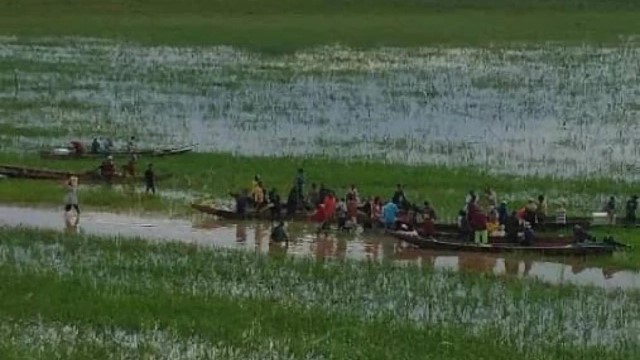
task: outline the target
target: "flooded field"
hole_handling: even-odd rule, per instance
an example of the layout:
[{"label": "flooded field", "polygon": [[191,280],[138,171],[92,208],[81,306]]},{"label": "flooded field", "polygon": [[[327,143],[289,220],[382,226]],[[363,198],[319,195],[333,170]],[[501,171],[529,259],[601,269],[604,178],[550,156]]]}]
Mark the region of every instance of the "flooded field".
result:
[{"label": "flooded field", "polygon": [[470,48],[442,49],[438,48],[355,50],[339,47],[318,48],[284,56],[258,55],[227,47],[143,47],[135,44],[76,38],[22,40],[5,36],[0,41],[0,142],[13,148],[64,141],[71,135],[89,138],[96,134],[121,138],[136,133],[145,141],[159,144],[198,143],[200,151],[226,151],[239,154],[296,155],[322,155],[347,158],[360,157],[377,161],[438,164],[447,166],[478,165],[496,171],[525,174],[630,176],[636,178],[640,142],[635,137],[638,127],[640,81],[640,47],[630,44],[614,48],[569,47],[551,44],[537,47],[488,49]]},{"label": "flooded field", "polygon": [[[291,229],[293,241],[287,247],[269,241],[269,225],[220,222],[204,217],[196,216],[191,221],[180,219],[167,219],[89,212],[82,215],[79,231],[84,233],[109,236],[117,235],[163,241],[176,240],[200,245],[242,249],[267,254],[291,254],[297,256],[310,257],[318,261],[329,259],[355,259],[378,262],[387,261],[418,264],[442,270],[479,272],[506,276],[535,278],[551,284],[564,284],[587,285],[611,289],[640,289],[640,272],[601,268],[589,266],[589,262],[578,259],[544,260],[534,260],[481,254],[449,253],[416,249],[383,235],[368,233],[316,236],[311,227],[299,226]],[[49,209],[34,209],[1,206],[0,211],[0,225],[36,227],[64,231],[65,227],[62,212]]]}]

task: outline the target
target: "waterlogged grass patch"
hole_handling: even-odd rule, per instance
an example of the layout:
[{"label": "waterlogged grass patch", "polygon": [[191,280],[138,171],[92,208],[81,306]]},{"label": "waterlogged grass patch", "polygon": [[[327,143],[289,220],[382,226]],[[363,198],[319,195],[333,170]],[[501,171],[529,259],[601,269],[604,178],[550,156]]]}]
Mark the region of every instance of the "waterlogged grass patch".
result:
[{"label": "waterlogged grass patch", "polygon": [[[19,104],[36,103],[32,108],[7,109],[7,121],[31,117],[29,123],[38,123],[33,112],[37,107],[39,119],[51,119],[50,127],[72,118],[75,132],[123,138],[136,133],[148,144],[199,143],[201,151],[222,151],[248,155],[298,156],[314,155],[411,164],[434,164],[444,166],[474,166],[496,172],[561,176],[592,175],[636,178],[638,145],[631,135],[635,132],[637,111],[627,105],[635,102],[634,94],[640,91],[634,74],[640,71],[638,46],[630,42],[611,47],[547,45],[493,48],[385,48],[362,50],[333,46],[302,50],[290,55],[266,56],[227,47],[195,47],[141,46],[136,44],[73,38],[68,43],[41,38],[36,44],[12,38],[3,38],[0,56],[16,66],[16,72],[6,72],[4,82],[16,81],[18,90],[4,87],[0,95],[14,97]],[[78,68],[76,73],[59,72],[57,68]],[[39,104],[74,104],[74,106],[43,107]]]},{"label": "waterlogged grass patch", "polygon": [[[87,308],[76,314],[56,311],[56,307],[72,306],[82,309],[85,302],[104,301],[113,306],[124,301],[128,305],[118,308],[123,312],[107,322],[125,321],[128,312],[143,306],[151,312],[139,313],[136,318],[152,318],[171,327],[174,312],[162,310],[165,300],[191,306],[177,312],[193,317],[205,302],[239,302],[243,304],[271,304],[252,315],[260,321],[265,319],[261,312],[287,308],[291,317],[318,312],[326,315],[354,319],[355,327],[382,322],[394,328],[410,327],[415,332],[449,328],[464,329],[465,336],[483,336],[491,332],[497,341],[515,351],[543,355],[567,349],[581,349],[581,355],[603,352],[625,358],[637,353],[640,321],[640,303],[636,292],[615,291],[611,292],[590,288],[544,286],[535,282],[500,280],[493,277],[430,271],[411,266],[380,265],[346,261],[318,263],[288,258],[269,258],[249,253],[218,249],[213,250],[178,244],[155,245],[121,238],[113,242],[91,237],[67,237],[55,233],[5,229],[0,235],[0,264],[3,280],[17,289],[2,296],[4,316],[39,314],[43,317],[67,321],[87,321],[87,317],[104,315],[107,309]],[[35,297],[19,303],[11,299],[43,281],[49,283],[41,290],[62,303],[51,308]],[[86,293],[86,297],[72,295],[79,292]]]}]

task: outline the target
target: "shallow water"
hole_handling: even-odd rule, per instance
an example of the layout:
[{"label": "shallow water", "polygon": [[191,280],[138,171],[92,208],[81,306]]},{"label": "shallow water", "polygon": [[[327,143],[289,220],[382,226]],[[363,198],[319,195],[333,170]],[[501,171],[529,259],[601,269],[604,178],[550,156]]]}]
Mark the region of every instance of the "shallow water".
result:
[{"label": "shallow water", "polygon": [[[525,260],[515,258],[481,254],[460,254],[416,249],[386,236],[363,233],[351,235],[314,235],[312,227],[298,226],[290,230],[293,239],[287,247],[269,241],[269,225],[265,223],[245,224],[214,221],[206,217],[194,216],[192,220],[145,217],[134,214],[119,214],[88,212],[82,214],[78,232],[110,236],[118,235],[164,241],[175,240],[202,245],[244,249],[267,254],[288,254],[311,257],[318,261],[329,259],[356,259],[370,261],[391,261],[401,263],[413,263],[438,269],[471,271],[519,277],[529,277],[553,284],[591,285],[608,289],[640,289],[640,272],[591,267],[581,260],[569,260],[561,262]],[[0,206],[0,225],[35,227],[65,231],[65,221],[61,210]]]},{"label": "shallow water", "polygon": [[[640,177],[636,160],[640,151],[640,143],[635,137],[640,106],[637,95],[640,90],[640,46],[626,43],[614,48],[550,45],[536,47],[491,49],[469,48],[448,49],[428,48],[405,49],[385,48],[362,51],[340,47],[324,47],[301,51],[291,55],[267,57],[227,47],[148,47],[135,44],[79,38],[22,40],[6,37],[0,39],[0,67],[16,70],[0,73],[0,94],[2,122],[24,126],[66,128],[76,136],[138,133],[145,143],[200,143],[199,149],[256,155],[325,155],[333,157],[363,157],[378,161],[409,163],[431,163],[450,166],[479,165],[493,170],[524,174],[542,173],[557,176],[590,174]],[[28,143],[66,140],[34,136],[15,140],[17,149]]]}]

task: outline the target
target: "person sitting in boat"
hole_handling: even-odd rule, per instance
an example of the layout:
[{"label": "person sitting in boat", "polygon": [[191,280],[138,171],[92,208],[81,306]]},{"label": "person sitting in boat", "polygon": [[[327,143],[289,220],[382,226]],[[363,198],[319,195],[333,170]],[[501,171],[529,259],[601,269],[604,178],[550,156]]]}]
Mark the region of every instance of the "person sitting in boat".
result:
[{"label": "person sitting in boat", "polygon": [[392,230],[396,228],[397,214],[398,216],[399,209],[398,205],[392,200],[386,204],[382,208],[382,214],[384,225],[386,229]]},{"label": "person sitting in boat", "polygon": [[374,197],[371,207],[371,218],[372,224],[374,227],[379,225],[382,224],[382,206],[380,197]]},{"label": "person sitting in boat", "polygon": [[77,155],[84,155],[85,153],[85,147],[83,143],[79,141],[75,140],[73,141],[71,141],[70,144],[74,154]]},{"label": "person sitting in boat", "polygon": [[593,239],[593,237],[589,234],[586,231],[582,226],[576,224],[573,228],[573,239],[574,243],[582,243],[590,241],[594,240]]},{"label": "person sitting in boat", "polygon": [[513,211],[507,219],[505,224],[505,228],[506,236],[508,241],[513,243],[517,243],[519,235],[521,228],[521,220],[518,216],[517,212]]},{"label": "person sitting in boat", "polygon": [[437,215],[435,210],[429,201],[424,201],[423,204],[423,208],[421,212],[426,216],[428,216],[433,222],[437,221]]},{"label": "person sitting in boat", "polygon": [[488,234],[492,234],[500,229],[500,224],[498,220],[498,215],[494,208],[492,210],[491,208],[487,217],[487,230]]},{"label": "person sitting in boat", "polygon": [[277,242],[283,242],[288,243],[289,239],[289,237],[287,233],[285,224],[283,221],[279,221],[277,225],[272,228],[270,237],[272,241]]},{"label": "person sitting in boat", "polygon": [[497,210],[498,214],[498,221],[501,225],[505,225],[509,216],[506,202],[502,201],[499,206]]},{"label": "person sitting in boat", "polygon": [[435,236],[436,234],[436,229],[434,219],[432,219],[427,213],[426,215],[425,213],[424,220],[419,228],[418,233],[420,235],[424,237],[427,237],[431,238]]},{"label": "person sitting in boat", "polygon": [[491,237],[498,238],[502,238],[506,237],[506,234],[505,225],[499,225],[498,229],[494,231],[489,233],[490,238]]},{"label": "person sitting in boat", "polygon": [[282,208],[282,204],[281,199],[277,192],[278,191],[274,188],[269,192],[268,196],[269,202],[270,203],[271,219],[272,223],[274,221],[281,220]]},{"label": "person sitting in boat", "polygon": [[524,228],[523,235],[523,239],[521,243],[521,245],[526,246],[530,246],[534,243],[535,239],[535,234],[533,229],[530,223],[525,223]]},{"label": "person sitting in boat", "polygon": [[236,195],[235,197],[236,205],[235,210],[237,214],[242,216],[246,215],[248,206],[249,206],[250,199],[248,195],[248,191],[245,189],[243,189],[240,194]]},{"label": "person sitting in boat", "polygon": [[99,154],[101,149],[100,141],[99,143],[98,138],[94,138],[91,145],[91,153],[94,154]]},{"label": "person sitting in boat", "polygon": [[298,205],[300,206],[304,204],[304,193],[305,177],[303,168],[299,168],[296,176],[294,182],[296,188],[296,192],[298,197]]}]

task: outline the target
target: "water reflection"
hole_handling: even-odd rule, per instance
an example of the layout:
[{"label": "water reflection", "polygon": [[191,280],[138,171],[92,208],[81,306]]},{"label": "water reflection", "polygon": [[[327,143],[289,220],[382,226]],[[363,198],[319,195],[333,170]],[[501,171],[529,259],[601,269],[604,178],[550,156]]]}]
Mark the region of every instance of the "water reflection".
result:
[{"label": "water reflection", "polygon": [[[369,233],[350,235],[340,234],[316,235],[313,227],[297,224],[289,229],[291,240],[288,245],[270,242],[269,224],[235,224],[212,221],[205,217],[194,217],[191,221],[183,220],[143,217],[132,214],[119,215],[107,213],[88,213],[83,213],[77,232],[102,235],[118,235],[156,240],[178,240],[201,245],[251,249],[257,252],[273,255],[283,255],[310,256],[319,261],[330,259],[357,259],[369,261],[391,261],[457,271],[467,271],[532,278],[554,284],[569,283],[579,285],[589,285],[608,288],[640,289],[640,272],[591,267],[588,263],[581,260],[538,261],[490,254],[453,253],[416,249],[388,237]],[[62,210],[20,208],[0,206],[0,225],[25,226],[68,231]]]}]

